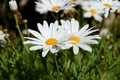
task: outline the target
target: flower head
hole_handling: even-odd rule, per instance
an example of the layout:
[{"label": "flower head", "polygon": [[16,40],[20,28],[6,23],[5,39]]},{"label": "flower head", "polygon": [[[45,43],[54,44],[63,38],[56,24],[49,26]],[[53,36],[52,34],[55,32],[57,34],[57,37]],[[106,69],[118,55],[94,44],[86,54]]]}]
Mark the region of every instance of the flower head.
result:
[{"label": "flower head", "polygon": [[38,25],[37,23],[39,32],[29,29],[28,31],[36,38],[28,37],[24,37],[27,39],[29,39],[23,43],[26,44],[32,44],[33,45],[30,49],[30,50],[34,50],[43,49],[42,53],[42,57],[45,57],[50,50],[51,53],[55,53],[59,51],[62,46],[60,45],[62,40],[62,35],[64,32],[60,30],[62,29],[58,29],[59,25],[58,26],[58,21],[55,21],[55,23],[51,23],[49,27],[48,23],[45,21],[44,21],[42,26],[39,22]]},{"label": "flower head", "polygon": [[56,12],[56,13],[60,11],[61,10],[69,9],[72,8],[73,5],[72,4],[68,4],[69,2],[69,0],[41,0],[41,2],[35,2],[36,4],[36,11],[37,11],[42,14],[45,13],[47,13],[49,11]]},{"label": "flower head", "polygon": [[9,36],[9,34],[6,34],[2,32],[4,31],[0,30],[0,40],[6,41],[5,40],[5,36]]},{"label": "flower head", "polygon": [[120,1],[116,0],[99,0],[97,1],[99,8],[100,6],[103,10],[104,8],[104,16],[107,17],[108,17],[110,11],[111,12],[115,12],[115,10],[117,10],[120,6]]},{"label": "flower head", "polygon": [[82,9],[85,10],[84,16],[85,18],[89,18],[92,17],[96,19],[94,20],[101,22],[102,21],[102,17],[101,16],[104,12],[100,7],[99,9],[99,5],[98,7],[96,1],[85,1],[82,6]]},{"label": "flower head", "polygon": [[61,20],[62,26],[66,31],[66,34],[65,35],[68,40],[69,40],[68,43],[65,44],[69,46],[69,47],[73,47],[73,50],[74,54],[78,54],[79,50],[79,48],[81,48],[87,51],[91,52],[92,50],[92,48],[87,44],[98,44],[98,41],[97,43],[96,39],[100,39],[99,35],[95,35],[91,36],[90,34],[94,32],[98,31],[98,29],[93,30],[92,31],[93,27],[91,28],[87,28],[90,26],[88,25],[83,26],[80,30],[79,27],[79,22],[74,19],[71,19],[71,21],[67,21]]},{"label": "flower head", "polygon": [[10,2],[9,0],[9,5],[11,10],[14,11],[16,11],[18,9],[17,2],[15,0],[11,0]]}]

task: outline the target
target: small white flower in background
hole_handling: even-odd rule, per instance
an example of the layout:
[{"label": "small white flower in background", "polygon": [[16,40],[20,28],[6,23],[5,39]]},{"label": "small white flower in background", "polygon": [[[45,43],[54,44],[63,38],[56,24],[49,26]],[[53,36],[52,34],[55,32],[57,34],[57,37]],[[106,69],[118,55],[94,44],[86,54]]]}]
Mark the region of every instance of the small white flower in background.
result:
[{"label": "small white flower in background", "polygon": [[98,7],[100,6],[97,6],[97,2],[95,1],[85,1],[84,3],[83,1],[82,8],[84,11],[85,9],[84,16],[86,18],[91,18],[92,17],[97,21],[101,22],[102,21],[102,17],[100,16],[105,12],[103,10]]},{"label": "small white flower in background", "polygon": [[71,19],[71,21],[66,20],[68,21],[61,20],[62,27],[66,30],[66,35],[65,33],[66,38],[70,41],[65,44],[69,46],[74,48],[73,49],[74,54],[78,54],[79,50],[79,48],[81,48],[87,51],[91,52],[92,50],[92,48],[87,44],[98,44],[98,41],[97,43],[96,39],[100,39],[100,36],[98,35],[93,35],[93,36],[89,34],[93,34],[91,33],[98,31],[98,29],[93,30],[93,26],[92,28],[87,28],[90,26],[88,25],[83,26],[80,30],[79,27],[79,22],[74,19]]},{"label": "small white flower in background", "polygon": [[5,36],[9,36],[10,35],[6,33],[6,34],[2,32],[4,31],[0,30],[0,47],[3,47],[1,48],[5,47],[6,42],[5,37]]},{"label": "small white flower in background", "polygon": [[9,5],[11,10],[14,11],[18,9],[17,3],[16,0],[11,0],[10,2],[9,0]]},{"label": "small white flower in background", "polygon": [[100,31],[100,36],[103,37],[101,36],[105,37],[105,35],[107,39],[110,39],[109,28],[102,28]]},{"label": "small white flower in background", "polygon": [[108,17],[110,11],[111,12],[115,12],[120,6],[120,1],[116,0],[97,0],[98,4],[99,7],[103,9],[104,9],[104,16],[107,17]]},{"label": "small white flower in background", "polygon": [[0,40],[6,41],[5,40],[5,36],[9,36],[9,34],[6,34],[2,32],[4,31],[0,30]]},{"label": "small white flower in background", "polygon": [[60,10],[64,10],[72,8],[74,5],[70,4],[69,5],[69,0],[41,0],[41,2],[35,2],[36,4],[36,9],[35,7],[36,11],[37,11],[41,14],[46,13],[49,11],[56,12],[56,13],[60,11]]},{"label": "small white flower in background", "polygon": [[106,36],[108,34],[109,30],[109,28],[102,28],[100,31],[100,36]]},{"label": "small white flower in background", "polygon": [[[45,57],[49,51],[52,53],[56,53],[57,52],[61,49],[62,45],[61,45],[63,40],[62,36],[64,33],[65,32],[61,30],[63,29],[58,28],[61,26],[58,25],[58,21],[55,21],[55,23],[51,23],[49,27],[48,23],[45,21],[44,21],[42,26],[39,22],[38,25],[37,23],[39,32],[29,29],[27,30],[36,38],[28,37],[24,37],[27,39],[29,39],[23,43],[26,44],[31,44],[34,46],[30,47],[30,50],[36,50],[43,49],[42,53],[42,57]],[[64,48],[64,45],[63,46]]]}]

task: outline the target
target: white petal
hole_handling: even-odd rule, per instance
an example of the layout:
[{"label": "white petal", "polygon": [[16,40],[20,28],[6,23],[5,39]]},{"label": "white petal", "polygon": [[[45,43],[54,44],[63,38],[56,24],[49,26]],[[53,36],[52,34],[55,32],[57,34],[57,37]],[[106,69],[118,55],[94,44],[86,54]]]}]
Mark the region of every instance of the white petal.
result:
[{"label": "white petal", "polygon": [[40,2],[35,2],[36,6],[35,4],[35,10],[41,14],[46,13],[47,13],[49,9],[48,8],[48,7],[43,4],[38,3]]},{"label": "white petal", "polygon": [[42,40],[40,40],[35,38],[27,37],[23,37],[26,39],[28,39],[34,41],[38,41],[38,42]]},{"label": "white petal", "polygon": [[51,34],[50,32],[51,36],[52,37],[56,37],[58,35],[57,31],[58,33],[59,24],[58,26],[58,21],[55,21],[51,29]]},{"label": "white petal", "polygon": [[79,47],[75,46],[73,46],[73,50],[74,54],[78,54],[79,50]]},{"label": "white petal", "polygon": [[50,8],[52,7],[52,3],[51,5],[50,0],[41,0],[44,5]]},{"label": "white petal", "polygon": [[30,47],[30,50],[37,50],[42,48],[42,46],[34,46]]},{"label": "white petal", "polygon": [[40,42],[28,40],[23,43],[24,44],[29,44],[40,45]]},{"label": "white petal", "polygon": [[51,53],[55,53],[59,51],[56,47],[58,46],[54,47],[56,46],[52,46],[50,49]]},{"label": "white petal", "polygon": [[36,31],[29,29],[28,30],[32,35],[41,40],[44,40],[44,38],[40,35],[41,34]]},{"label": "white petal", "polygon": [[89,25],[88,24],[84,26],[80,29],[79,34],[80,35],[81,35],[88,29]]},{"label": "white petal", "polygon": [[96,14],[97,15],[94,15],[95,20],[96,20],[100,22],[102,21],[102,17],[101,16]]},{"label": "white petal", "polygon": [[68,44],[68,45],[63,44],[65,45],[60,45],[61,49],[68,49],[73,46]]},{"label": "white petal", "polygon": [[48,28],[48,24],[44,19],[43,24],[44,28],[48,30],[49,26]]},{"label": "white petal", "polygon": [[94,40],[86,39],[87,38],[83,39],[80,41],[81,43],[94,44],[98,44],[98,41]]},{"label": "white petal", "polygon": [[[43,38],[44,37],[46,39],[50,37],[50,29],[49,31],[48,27],[47,23],[43,24],[45,25],[43,26],[39,23],[36,25],[38,26],[38,30],[39,30]],[[46,24],[47,27],[44,27]],[[43,21],[45,22],[47,21]]]},{"label": "white petal", "polygon": [[88,36],[84,38],[91,39],[100,39],[102,38],[98,35],[94,35],[92,36]]},{"label": "white petal", "polygon": [[90,7],[88,6],[83,6],[82,9],[88,11],[90,10]]},{"label": "white petal", "polygon": [[45,49],[44,51],[43,49],[42,56],[43,57],[45,57],[47,54],[49,50],[50,49]]},{"label": "white petal", "polygon": [[77,20],[73,19],[71,21],[72,32],[78,32],[79,28],[79,22]]},{"label": "white petal", "polygon": [[78,46],[83,49],[90,52],[92,51],[92,48],[86,44],[79,44]]},{"label": "white petal", "polygon": [[84,37],[91,34],[92,33],[98,31],[98,29],[94,29],[96,30],[90,30],[92,31],[86,30],[83,35],[80,36],[84,36]]},{"label": "white petal", "polygon": [[89,18],[93,16],[92,15],[90,12],[85,12],[84,15],[85,18]]}]

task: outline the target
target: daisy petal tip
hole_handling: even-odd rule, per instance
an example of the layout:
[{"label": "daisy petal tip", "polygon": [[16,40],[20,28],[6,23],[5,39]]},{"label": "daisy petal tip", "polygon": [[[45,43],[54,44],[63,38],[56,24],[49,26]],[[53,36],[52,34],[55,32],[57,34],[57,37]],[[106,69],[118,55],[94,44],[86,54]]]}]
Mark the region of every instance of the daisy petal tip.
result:
[{"label": "daisy petal tip", "polygon": [[76,55],[79,53],[74,53]]},{"label": "daisy petal tip", "polygon": [[32,48],[28,49],[31,51],[34,51],[34,49]]},{"label": "daisy petal tip", "polygon": [[45,57],[47,55],[43,53],[42,52],[42,57]]},{"label": "daisy petal tip", "polygon": [[29,43],[26,41],[22,43],[25,45]]},{"label": "daisy petal tip", "polygon": [[90,54],[92,51],[92,49],[89,49]]}]

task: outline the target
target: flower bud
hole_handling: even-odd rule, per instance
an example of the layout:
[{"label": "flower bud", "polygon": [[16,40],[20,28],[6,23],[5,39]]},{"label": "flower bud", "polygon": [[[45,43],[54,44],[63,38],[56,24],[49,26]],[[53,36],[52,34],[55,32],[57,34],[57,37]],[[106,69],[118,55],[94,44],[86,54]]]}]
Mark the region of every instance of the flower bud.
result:
[{"label": "flower bud", "polygon": [[14,12],[16,12],[18,9],[17,2],[15,0],[11,0],[10,2],[9,0],[9,5],[11,10]]},{"label": "flower bud", "polygon": [[28,22],[28,20],[27,19],[23,19],[23,24],[27,24]]}]

